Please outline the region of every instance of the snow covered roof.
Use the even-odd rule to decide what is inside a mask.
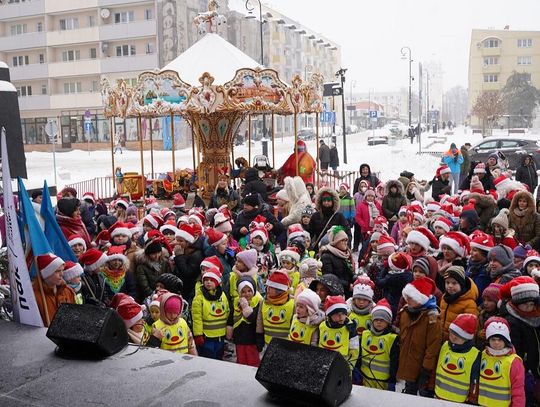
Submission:
[[[213,33],[207,33],[206,35],[163,68],[162,71],[167,70],[172,70],[177,72],[181,80],[191,85],[195,86],[199,85],[199,79],[205,71],[209,73],[215,78],[213,85],[221,85],[233,79],[237,70],[243,68],[254,68],[262,66],[257,62],[217,34]]]

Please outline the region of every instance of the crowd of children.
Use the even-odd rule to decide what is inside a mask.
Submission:
[[[294,222],[285,227],[279,222],[285,215],[257,195],[244,196],[241,210],[225,204],[218,208],[186,208],[182,195],[175,196],[172,208],[163,208],[154,200],[148,201],[140,220],[132,205],[121,199],[112,203],[112,210],[96,218],[97,233],[90,248],[80,236],[72,235],[68,240],[80,263],[65,262],[52,253],[36,258],[40,276],[33,285],[44,321],[50,322],[59,303],[71,302],[96,304],[115,308],[124,320],[132,343],[258,367],[261,353],[274,337],[340,352],[349,364],[354,384],[390,391],[400,382],[404,393],[487,406],[533,406],[540,401],[540,254],[540,215],[528,188],[502,174],[494,182],[496,190],[483,191],[476,176],[486,169],[479,163],[473,171],[472,189],[418,200],[418,193],[406,194],[402,179],[386,182],[386,189],[369,171],[355,184],[354,199],[344,183],[339,192],[321,187]],[[448,183],[448,167],[441,165],[432,183]],[[82,201],[95,211],[96,200],[87,193]],[[491,213],[487,222],[480,221],[486,210],[483,200],[489,200]],[[339,199],[348,207],[340,212]]]

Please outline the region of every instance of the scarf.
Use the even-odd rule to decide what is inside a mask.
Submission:
[[[490,269],[489,273],[491,278],[494,280],[500,276],[514,270],[515,267],[512,261],[511,263],[506,266],[500,268],[499,270],[493,271]]]
[[[254,267],[245,272],[243,272],[239,271],[236,267],[236,265],[234,265],[232,269],[232,270],[236,275],[238,279],[239,279],[244,276],[248,276],[256,280],[258,269],[257,267]]]
[[[82,281],[78,281],[80,282],[77,284],[75,284],[67,282],[67,285],[72,288],[75,292],[76,294],[79,293],[80,290],[82,286]]]
[[[354,274],[355,270],[356,264],[353,258],[351,250],[348,247],[346,251],[344,251],[340,250],[335,247],[331,245],[328,245],[324,248],[335,256],[341,259],[345,260],[346,263],[349,270]]]
[[[504,348],[500,350],[496,350],[486,345],[486,347],[485,348],[488,354],[494,356],[503,356],[509,354],[513,353],[513,349],[509,347],[504,347]]]
[[[126,272],[124,269],[112,270],[107,267],[102,267],[101,272],[105,282],[109,287],[115,294],[119,292],[123,285],[125,281]]]
[[[373,325],[370,328],[370,332],[375,336],[380,336],[385,335],[392,332],[390,324],[386,327],[386,328],[380,331],[376,330]]]
[[[286,303],[289,299],[289,292],[287,291],[283,291],[282,293],[275,297],[266,296],[266,302],[271,305],[282,305]]]
[[[71,234],[78,234],[85,240],[87,247],[91,247],[91,239],[87,230],[80,217],[76,218],[69,217],[58,213],[56,215],[56,219],[58,223],[61,228],[67,230]]]
[[[475,277],[479,275],[482,270],[483,265],[484,266],[488,264],[487,260],[480,262],[475,262],[471,260],[469,260],[469,271],[470,277]]]
[[[527,215],[528,211],[528,208],[523,210],[520,210],[520,209],[516,207],[513,211],[515,215],[519,217],[523,217]]]
[[[352,311],[359,315],[366,315],[370,313],[374,306],[374,304],[372,303],[367,306],[368,307],[362,308],[358,308],[354,303],[354,301],[350,301],[349,305]]]
[[[264,245],[259,246],[254,244],[255,243],[250,243],[249,246],[249,248],[253,248],[254,249],[259,253],[263,251],[264,247]]]
[[[540,327],[540,310],[537,306],[534,311],[526,312],[522,311],[515,305],[511,302],[508,302],[506,307],[509,314],[532,328],[536,328]]]
[[[207,300],[212,301],[216,301],[220,299],[222,295],[223,292],[221,286],[218,286],[215,290],[211,291],[207,290],[204,286],[201,286],[201,291],[203,295]]]
[[[412,308],[407,305],[406,309],[409,314],[418,314],[423,311],[426,310],[430,311],[430,315],[433,310],[437,311],[437,306],[436,297],[433,295],[431,295],[426,303],[421,306],[422,307]]]
[[[370,227],[373,227],[374,225],[374,219],[378,217],[380,214],[380,213],[375,204],[375,202],[371,202],[365,201],[367,202],[370,219],[369,223]]]

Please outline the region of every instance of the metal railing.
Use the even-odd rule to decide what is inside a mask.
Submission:
[[[74,188],[77,192],[77,197],[81,197],[87,192],[91,192],[95,194],[96,199],[105,199],[103,200],[111,199],[115,193],[114,178],[109,176],[107,177],[99,177],[66,185],[66,187],[70,187]]]

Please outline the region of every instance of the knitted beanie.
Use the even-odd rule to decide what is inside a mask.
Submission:
[[[446,271],[444,275],[445,279],[449,278],[453,278],[459,283],[462,288],[465,286],[466,278],[465,270],[462,266],[452,265]]]
[[[413,273],[415,270],[415,268],[422,272],[427,276],[431,275],[430,274],[430,265],[428,259],[424,257],[419,257],[414,261],[412,269]]]
[[[490,220],[492,225],[496,224],[502,226],[506,231],[509,227],[509,221],[508,216],[509,210],[506,208],[504,208],[499,211],[498,215],[494,217]]]
[[[507,246],[500,244],[490,249],[488,257],[491,260],[496,260],[504,267],[508,266],[513,263],[514,258],[514,254],[512,250]]]
[[[484,300],[487,299],[496,303],[501,299],[500,289],[502,288],[502,285],[494,283],[492,283],[486,287],[482,293],[482,297]]]
[[[511,298],[512,303],[517,305],[531,301],[537,302],[539,295],[539,287],[533,278],[526,276],[520,276],[503,285],[500,291],[501,298],[506,299]]]
[[[388,301],[384,298],[377,302],[376,306],[371,310],[371,316],[372,320],[381,319],[385,321],[391,325],[393,316],[390,304],[389,305]]]
[[[507,345],[511,344],[510,329],[508,322],[504,318],[496,316],[492,316],[485,322],[484,326],[486,333],[486,339],[489,340],[493,336],[499,336],[504,339]]]
[[[308,310],[308,315],[312,316],[312,315],[316,314],[319,309],[321,305],[321,300],[319,296],[315,292],[308,288],[305,288],[296,298],[296,304],[300,304],[305,305]]]
[[[521,259],[525,259],[527,257],[527,253],[530,249],[531,251],[531,246],[527,244],[527,245],[524,246],[520,244],[521,245],[516,246],[513,251],[514,257]]]
[[[332,226],[328,232],[327,236],[328,236],[330,245],[334,246],[340,241],[346,239],[348,239],[348,236],[345,230],[342,226]]]

